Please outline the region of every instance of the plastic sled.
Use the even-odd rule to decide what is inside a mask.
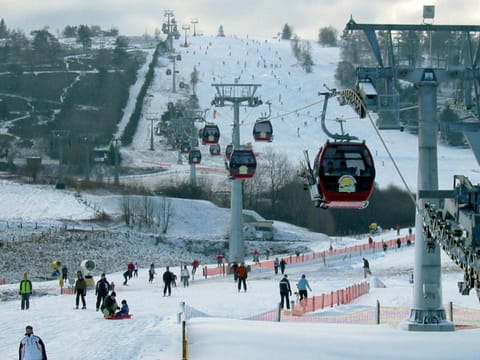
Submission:
[[[119,315],[121,316],[113,315],[104,315],[104,318],[107,319],[115,320],[128,319],[132,317],[133,315],[134,314],[130,314],[126,315]]]

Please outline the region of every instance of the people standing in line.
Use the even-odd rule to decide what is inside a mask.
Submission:
[[[154,279],[155,273],[156,275],[154,263],[151,263],[149,270],[149,283],[152,283]]]
[[[244,291],[246,292],[247,290],[246,280],[248,275],[248,270],[244,263],[243,262],[238,266],[237,270],[238,282],[238,290],[240,293],[242,284],[243,284]]]
[[[168,296],[171,296],[171,285],[174,278],[174,274],[170,271],[168,266],[167,265],[166,270],[163,274],[163,279],[164,285],[163,296],[167,296],[166,295],[168,291]]]
[[[278,274],[278,270],[279,266],[280,263],[278,258],[275,258],[274,263],[274,270],[275,274]]]
[[[23,278],[20,283],[19,293],[21,296],[21,309],[24,310],[28,310],[29,308],[29,298],[33,291],[32,283],[31,282],[28,278],[28,274],[29,273],[25,272]]]
[[[65,283],[68,279],[68,269],[66,265],[64,264],[61,269],[62,277]]]
[[[106,278],[106,274],[102,272],[100,280],[98,280],[96,284],[95,295],[97,296],[96,305],[96,311],[99,311],[100,307],[104,303],[105,299],[108,294],[110,289],[110,285]]]
[[[33,334],[33,328],[31,325],[27,325],[25,329],[25,337],[20,341],[19,350],[19,360],[47,360],[46,348],[44,343],[42,339],[38,336]]]
[[[286,263],[285,259],[282,258],[280,261],[280,266],[281,274],[283,275],[285,271]]]
[[[183,268],[181,271],[181,280],[184,287],[188,287],[189,285],[189,280],[190,274],[186,264]]]
[[[194,280],[194,276],[199,265],[199,261],[195,259],[192,263],[192,281]]]
[[[371,274],[369,263],[367,259],[366,258],[362,258],[363,262],[364,278],[367,278],[368,275],[372,275]]]
[[[280,280],[279,285],[280,294],[281,300],[280,305],[283,310],[285,304],[287,309],[290,309],[290,303],[289,296],[293,294],[292,293],[290,285],[287,274],[284,274],[283,278]]]
[[[305,297],[305,300],[308,296],[308,294],[307,289],[311,291],[313,291],[312,290],[307,279],[305,274],[302,274],[301,278],[300,279],[297,284],[297,287],[299,291],[299,297],[300,295],[299,301],[302,301]]]
[[[230,267],[232,274],[233,272],[234,282],[236,282],[238,281],[238,275],[237,271],[239,266],[237,262],[238,261],[233,261],[235,262],[231,265],[231,269]]]
[[[138,277],[138,262],[135,262],[134,265],[134,277]]]
[[[85,280],[81,271],[77,271],[77,279],[75,283],[74,290],[74,294],[76,294],[76,309],[80,308],[79,307],[79,301],[81,297],[82,305],[82,309],[86,309],[86,303],[85,298],[87,290],[87,285],[86,280]]]
[[[114,315],[117,310],[120,309],[116,301],[116,292],[112,291],[111,294],[106,297],[101,309],[104,315]]]

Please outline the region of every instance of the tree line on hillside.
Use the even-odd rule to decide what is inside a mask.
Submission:
[[[12,165],[15,158],[25,153],[40,155],[46,154],[55,159],[60,159],[68,174],[82,174],[92,168],[95,161],[94,149],[98,147],[108,147],[120,121],[129,95],[129,88],[136,80],[138,70],[145,61],[146,55],[143,51],[129,50],[129,38],[119,35],[118,29],[103,30],[98,26],[92,25],[66,26],[62,33],[63,37],[59,39],[49,31],[48,27],[30,32],[30,36],[25,35],[22,30],[12,30],[7,27],[5,20],[0,19],[0,121],[8,123],[8,133],[0,135],[0,153],[8,153],[8,162]],[[92,39],[103,44],[100,48],[93,47]],[[61,132],[67,135],[60,140],[55,136]],[[36,177],[31,171],[27,169],[28,173]]]

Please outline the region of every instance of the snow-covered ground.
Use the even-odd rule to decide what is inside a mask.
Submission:
[[[18,283],[0,285],[0,293],[8,300],[0,302],[0,359],[17,358],[18,345],[26,324],[33,325],[35,333],[44,339],[50,359],[177,359],[181,357],[181,328],[177,321],[180,303],[184,302],[210,316],[188,320],[190,359],[288,359],[295,357],[306,359],[478,359],[475,343],[480,333],[478,329],[460,330],[450,333],[415,333],[403,331],[395,325],[336,325],[330,324],[259,322],[241,320],[275,308],[279,300],[278,287],[279,275],[255,270],[248,277],[248,292],[238,293],[231,278],[195,279],[189,288],[176,287],[170,297],[163,297],[160,277],[166,265],[172,265],[178,275],[180,262],[193,260],[192,249],[211,246],[214,239],[218,244],[228,232],[229,210],[217,208],[208,202],[172,199],[173,213],[165,244],[155,245],[154,231],[130,232],[116,220],[122,215],[122,196],[79,194],[71,190],[59,191],[47,186],[20,185],[3,180],[0,184],[0,206],[1,232],[8,237],[0,254],[5,257],[8,246],[18,247],[22,258],[4,259],[17,273],[27,271],[38,280],[40,265],[36,261],[40,253],[50,253],[52,261],[66,258],[72,274],[86,257],[98,250],[112,258],[125,253],[141,265],[139,276],[123,287],[121,272],[112,271],[112,261],[97,264],[94,277],[105,271],[108,279],[115,282],[119,300],[127,299],[134,317],[130,320],[106,322],[94,308],[94,296],[91,290],[87,296],[87,310],[74,311],[74,297],[59,294],[57,281],[34,281],[35,293],[29,311],[21,311],[17,293]],[[258,95],[272,102],[272,118],[275,140],[270,144],[255,144],[255,150],[262,154],[268,146],[287,155],[296,163],[302,158],[302,150],[308,149],[313,155],[326,140],[318,121],[323,99],[316,94],[324,90],[322,83],[334,88],[333,76],[339,49],[323,49],[311,44],[315,65],[313,74],[305,75],[292,56],[289,42],[255,39],[197,37],[190,39],[191,47],[181,49],[182,61],[177,63],[179,81],[187,82],[195,65],[202,78],[197,91],[202,108],[207,108],[215,94],[212,83],[233,83],[237,77],[240,83],[260,83]],[[131,166],[167,162],[169,170],[161,175],[130,178],[135,184],[151,185],[188,174],[189,165],[177,165],[177,154],[164,150],[156,137],[155,151],[150,151],[149,115],[164,112],[169,101],[176,101],[183,93],[171,94],[171,77],[164,76],[169,60],[163,59],[145,108],[144,118],[131,146],[122,149],[122,157]],[[374,276],[385,284],[386,288],[372,288],[369,294],[337,309],[339,314],[350,313],[366,306],[375,306],[377,300],[384,306],[410,307],[412,303],[412,286],[408,280],[413,270],[414,248],[410,247],[368,255]],[[287,267],[293,285],[304,272],[311,283],[314,296],[363,281],[361,256],[356,256],[339,262],[313,262]],[[378,183],[383,187],[393,184],[403,186],[368,120],[359,120],[350,108],[340,106],[332,99],[327,115],[329,127],[337,132],[335,118],[347,118],[346,131],[365,139],[375,157]],[[463,174],[478,182],[478,166],[469,150],[439,146],[439,180],[441,188],[451,189],[453,174]],[[417,139],[414,135],[392,131],[381,131],[382,135],[412,190],[416,189],[417,155]],[[275,221],[274,229],[280,240],[292,239],[314,251],[325,249],[332,243],[335,248],[366,241],[366,239],[329,238]],[[443,261],[443,301],[478,309],[476,295],[460,296],[456,282],[462,280],[462,273],[444,256]],[[73,236],[54,249],[48,247],[50,236],[62,227],[101,230],[115,239],[115,243],[98,238],[92,243]],[[242,142],[250,142],[254,122],[267,108],[241,108]],[[222,149],[230,141],[231,108],[217,108],[219,116],[215,120],[222,130]],[[211,157],[203,146],[204,168],[223,169],[223,159]],[[158,276],[152,285],[147,282],[147,267],[152,260],[156,264]],[[93,221],[98,211],[103,211],[115,221],[105,223]],[[41,242],[20,241],[34,233],[42,232]],[[380,241],[397,235],[388,231],[375,239]],[[208,114],[208,121],[214,121],[212,109]],[[130,102],[125,112],[127,117],[132,106]],[[138,253],[139,241],[144,253]]]
[[[133,319],[118,321],[104,320],[100,313],[95,312],[95,296],[91,289],[87,295],[87,310],[72,310],[76,301],[73,295],[59,295],[58,281],[34,282],[35,292],[44,296],[33,296],[29,311],[20,310],[20,299],[0,302],[0,338],[1,342],[0,357],[6,359],[15,358],[25,325],[30,324],[46,344],[49,359],[172,359],[181,359],[181,325],[176,322],[182,301],[204,315],[187,321],[190,359],[263,359],[268,358],[289,359],[296,356],[307,359],[402,359],[478,359],[478,351],[475,346],[480,329],[469,329],[446,333],[421,333],[404,331],[396,324],[367,325],[363,324],[328,324],[305,322],[296,323],[243,320],[248,317],[275,309],[279,301],[278,282],[282,276],[269,271],[254,270],[249,275],[247,292],[238,292],[231,276],[203,279],[197,276],[187,289],[179,285],[172,290],[172,296],[163,297],[163,285],[161,279],[164,267],[157,263],[157,276],[152,285],[148,283],[147,267],[141,267],[138,278],[131,279],[127,286],[123,286],[121,273],[107,273],[107,279],[115,282],[118,300],[127,299]],[[408,308],[412,300],[412,286],[408,281],[413,268],[414,249],[406,247],[368,255],[373,273],[371,291],[350,304],[325,310],[327,314],[341,316],[375,306],[377,299],[382,306]],[[293,287],[302,274],[306,274],[312,288],[311,296],[341,289],[363,281],[361,255],[339,261],[327,261],[326,266],[319,260],[297,265],[287,265],[287,272]],[[469,297],[458,294],[456,282],[463,277],[448,258],[443,257],[443,303],[451,302],[473,309],[478,309],[478,301],[473,293]],[[18,284],[0,286],[4,290],[17,291]],[[389,232],[375,239],[395,237],[395,232]],[[338,239],[346,244],[367,240]],[[379,279],[387,288],[374,288]],[[174,266],[173,271],[179,275],[179,268]]]

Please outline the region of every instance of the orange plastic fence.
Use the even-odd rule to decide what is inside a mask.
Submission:
[[[366,309],[350,313],[330,315],[323,315],[322,313],[302,315],[295,309],[291,312],[285,311],[281,313],[281,321],[304,322],[333,323],[340,324],[377,324],[377,311],[376,307],[371,307]],[[453,317],[448,319],[454,323],[457,329],[468,328],[476,328],[480,327],[480,310],[461,307],[453,304]],[[406,307],[380,307],[380,324],[390,324],[395,326],[408,319],[410,314],[411,309]],[[260,315],[250,319],[257,320],[262,320]],[[264,320],[273,320],[275,313],[272,318]],[[446,304],[445,309],[450,305]]]
[[[74,289],[72,288],[61,288],[61,294],[72,294],[74,293]]]
[[[4,278],[0,278],[0,285],[5,285],[6,283],[6,279]]]
[[[336,249],[327,250],[320,252],[306,254],[290,255],[282,257],[289,264],[295,264],[313,260],[326,258],[341,254],[361,253],[367,251],[383,251],[384,244],[386,244],[388,248],[397,248],[397,239],[400,239],[401,246],[406,246],[409,240],[413,244],[415,237],[414,235],[408,235],[403,237],[399,236],[393,239],[383,241],[374,241],[371,243],[367,243]],[[222,266],[214,265],[210,267],[204,266],[203,269],[203,276],[206,278],[210,276],[224,275],[228,274],[225,263]],[[265,260],[260,262],[249,265],[254,269],[274,269],[274,260]]]
[[[366,282],[361,282],[363,283],[355,284],[344,289],[343,289],[305,299],[294,305],[291,312],[289,311],[283,311],[281,315],[282,320],[302,316],[306,313],[309,313],[331,307],[348,304],[355,299],[369,292],[371,286]],[[277,319],[277,310],[272,310],[249,318],[249,320],[256,320],[273,321]]]

